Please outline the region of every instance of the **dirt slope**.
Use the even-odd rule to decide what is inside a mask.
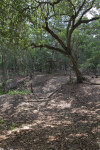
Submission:
[[[8,95],[0,96],[0,134],[1,132],[0,139],[0,147],[5,150],[99,150],[100,148],[100,85],[80,84],[78,85],[74,83],[72,84],[67,84],[68,78],[65,76],[45,76],[39,75],[34,78],[33,82],[34,90],[34,94],[23,95],[18,95],[12,96]],[[98,78],[95,82],[100,81]]]

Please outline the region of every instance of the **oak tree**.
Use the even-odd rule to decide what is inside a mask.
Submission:
[[[7,19],[9,20],[8,22],[8,26],[7,30],[11,28],[11,32],[16,32],[19,30],[19,26],[27,24],[32,32],[31,32],[30,36],[33,37],[33,41],[32,41],[27,45],[25,45],[25,49],[26,48],[30,46],[33,48],[43,48],[43,47],[60,52],[68,57],[73,66],[73,68],[76,74],[78,84],[83,82],[83,78],[81,73],[77,66],[77,64],[73,56],[72,41],[71,42],[73,32],[82,24],[87,24],[93,21],[100,19],[100,14],[98,14],[97,10],[99,9],[100,5],[98,0],[33,0],[35,1],[29,0],[24,1],[18,0],[15,1],[11,0],[4,0],[6,1],[2,1],[2,10],[3,12],[6,8],[6,11],[8,11]],[[92,13],[91,18],[86,17],[87,13]],[[51,36],[52,40],[50,42],[50,38]],[[3,23],[5,23],[6,21],[5,19]],[[1,20],[3,20],[2,17],[1,15]]]

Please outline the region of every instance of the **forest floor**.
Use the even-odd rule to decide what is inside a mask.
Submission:
[[[34,94],[30,93],[23,95],[14,94],[16,95],[5,94],[0,96],[0,150],[100,150],[100,85],[92,85],[87,82],[82,84],[68,83],[69,77],[62,75],[35,75],[33,81],[33,86]],[[30,81],[27,76],[24,83],[24,88],[30,90]],[[94,79],[90,78],[92,83],[100,83],[100,77]]]

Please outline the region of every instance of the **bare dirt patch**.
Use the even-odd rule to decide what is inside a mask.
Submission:
[[[100,85],[80,84],[72,83],[74,84],[67,84],[68,78],[65,76],[55,76],[49,75],[51,76],[37,75],[33,80],[34,94],[20,95],[11,96],[9,95],[0,96],[0,134],[1,132],[0,139],[0,146],[5,150],[11,150],[9,149],[16,150],[100,150]],[[100,79],[99,77],[96,81]]]

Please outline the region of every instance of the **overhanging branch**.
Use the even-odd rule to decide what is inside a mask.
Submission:
[[[93,0],[90,7],[88,8],[84,11],[83,12],[79,20],[79,21],[82,20],[82,17],[93,8],[93,3],[94,5],[95,0]]]
[[[66,52],[63,50],[57,47],[52,46],[45,44],[37,45],[34,43],[33,42],[30,46],[30,47],[35,48],[43,48],[43,47],[53,50],[57,51],[65,55],[66,55]]]
[[[76,15],[76,8],[74,4],[73,4],[71,0],[68,0],[68,1],[71,5],[73,8],[75,12]]]
[[[49,33],[50,33],[51,36],[57,40],[64,50],[66,50],[66,47],[62,40],[49,28],[48,23],[47,21],[46,23],[46,27],[42,27]]]
[[[92,21],[99,20],[100,18],[100,17],[93,17],[93,18],[86,20],[81,20],[77,22],[74,26],[74,28],[78,27],[80,24],[85,23],[87,24],[88,23]]]
[[[43,2],[36,0],[35,1],[36,3],[43,4],[51,4],[49,5],[53,6],[61,2],[63,0],[57,0],[53,2],[45,1],[41,1]]]
[[[86,0],[84,0],[82,4],[79,8],[75,15],[76,18],[85,4]]]
[[[100,19],[100,17],[94,17],[88,20],[82,20],[81,23],[88,23],[92,21]]]
[[[50,19],[53,17],[60,16],[64,16],[68,15],[64,13],[58,14],[57,15],[56,13],[52,15],[47,18]]]

